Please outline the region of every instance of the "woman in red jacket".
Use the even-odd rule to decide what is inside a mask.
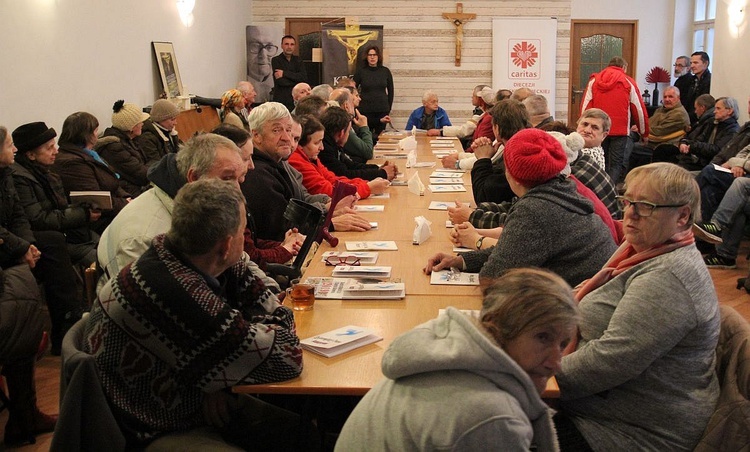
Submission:
[[[357,186],[357,192],[360,198],[366,198],[373,194],[379,194],[384,192],[390,184],[386,179],[379,178],[369,181],[358,178],[351,179],[337,175],[327,169],[318,159],[318,155],[323,149],[324,127],[320,121],[312,116],[307,115],[297,118],[302,128],[302,132],[299,145],[289,158],[289,164],[303,175],[303,184],[310,194],[325,194],[332,196],[334,182],[338,180]],[[344,131],[348,134],[348,130]]]

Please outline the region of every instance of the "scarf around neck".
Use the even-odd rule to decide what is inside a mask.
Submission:
[[[675,250],[694,243],[695,239],[691,228],[676,233],[663,243],[654,246],[638,253],[626,239],[604,265],[602,269],[591,278],[581,283],[577,288],[575,295],[575,299],[578,304],[585,296],[631,268],[655,257],[666,254]],[[579,337],[578,331],[574,338],[563,353],[568,354],[576,350]]]

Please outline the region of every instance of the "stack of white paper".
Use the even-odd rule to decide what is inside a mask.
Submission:
[[[479,273],[470,273],[451,270],[442,270],[440,271],[433,271],[431,274],[430,284],[435,285],[468,285],[479,286]]]
[[[332,299],[336,300],[365,299],[402,299],[405,295],[405,287],[404,283],[385,282],[366,282],[348,278],[318,277],[309,277],[304,282],[315,286],[315,295],[316,299]]]
[[[397,245],[395,241],[346,241],[346,247],[348,251],[394,251],[398,249]]]
[[[429,177],[432,178],[451,178],[462,179],[463,175],[463,170],[441,169],[432,172]]]
[[[431,201],[428,210],[447,210],[448,207],[456,207],[455,201]],[[470,203],[461,203],[467,207],[470,207]]]
[[[441,193],[462,192],[466,192],[466,188],[462,185],[458,184],[444,185],[437,185],[431,184],[427,187],[434,193]]]
[[[405,295],[405,287],[404,283],[397,283],[384,281],[382,282],[372,283],[353,279],[349,279],[344,289],[343,299],[402,299]]]
[[[337,265],[334,269],[331,275],[335,277],[356,278],[360,278],[380,280],[384,280],[390,278],[391,274],[391,266],[351,265]]]
[[[326,357],[333,357],[372,343],[377,342],[383,339],[381,336],[377,335],[375,331],[371,329],[349,325],[342,328],[325,333],[300,341],[302,348]]]
[[[431,177],[429,181],[430,184],[437,185],[443,185],[458,184],[463,185],[463,179],[459,178],[435,178]]]
[[[355,205],[353,209],[357,212],[383,212],[385,207],[384,205]]]

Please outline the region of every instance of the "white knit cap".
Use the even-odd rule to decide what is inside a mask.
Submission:
[[[567,136],[562,133],[555,131],[547,131],[551,136],[558,140],[566,154],[568,163],[561,173],[566,176],[570,175],[571,171],[570,164],[578,159],[580,152],[584,145],[584,138],[577,132],[573,132]]]
[[[149,114],[143,112],[141,108],[135,104],[130,103],[126,103],[122,100],[118,100],[113,106],[112,123],[113,127],[125,132],[132,130],[137,124],[143,122],[149,118]]]

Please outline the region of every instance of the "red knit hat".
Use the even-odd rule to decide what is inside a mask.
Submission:
[[[543,131],[532,127],[518,132],[506,143],[503,157],[506,169],[515,180],[526,187],[533,187],[548,181],[558,175],[567,164],[567,156],[559,142],[554,137]]]

